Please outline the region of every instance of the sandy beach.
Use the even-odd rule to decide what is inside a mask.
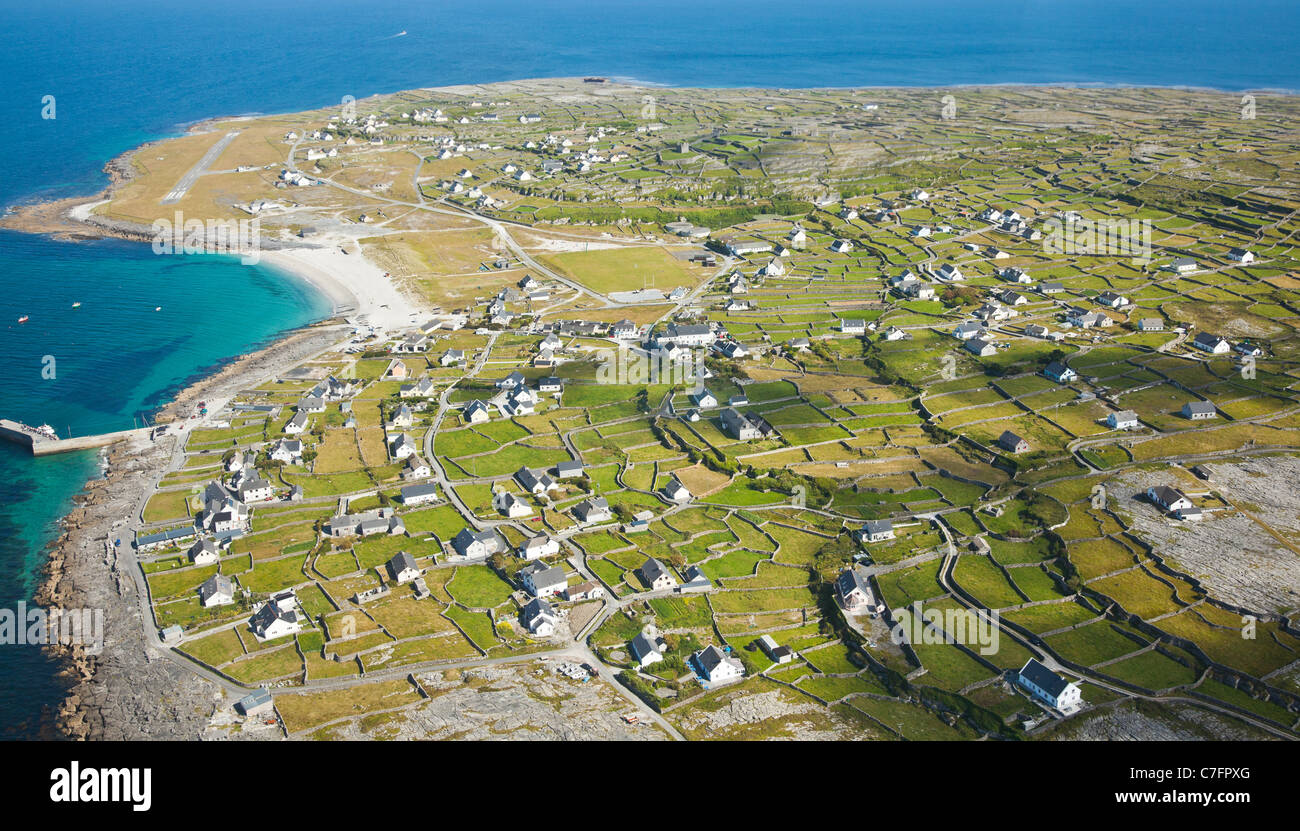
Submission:
[[[385,272],[365,259],[355,241],[345,237],[336,237],[314,246],[288,247],[261,252],[261,261],[275,268],[286,271],[310,284],[333,303],[336,315],[355,323],[393,332],[419,323],[424,309],[395,286]]]

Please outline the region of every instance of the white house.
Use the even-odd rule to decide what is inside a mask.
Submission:
[[[228,605],[234,602],[234,594],[232,580],[226,575],[214,574],[198,587],[201,606],[206,608],[215,606]]]
[[[938,278],[951,282],[960,281],[964,280],[964,275],[956,265],[950,264],[944,264],[938,271]]]
[[[420,484],[403,486],[400,491],[400,497],[402,504],[409,507],[433,502],[438,500],[438,492],[436,483],[431,482]]]
[[[288,464],[300,464],[302,460],[303,442],[298,440],[279,439],[272,447],[268,455],[270,459]]]
[[[685,502],[690,500],[693,496],[690,492],[676,477],[672,477],[668,483],[661,489],[661,493],[669,500],[675,502]]]
[[[711,645],[693,654],[690,660],[712,687],[738,680],[744,676],[744,666],[739,660],[728,655],[713,645]]]
[[[1229,352],[1231,348],[1229,342],[1220,336],[1214,335],[1208,333],[1200,332],[1192,339],[1192,345],[1198,349],[1214,354],[1223,354]]]
[[[548,536],[542,535],[527,539],[524,543],[517,548],[517,555],[526,560],[534,560],[558,554],[560,549],[558,541]]]
[[[979,357],[989,357],[997,354],[997,347],[992,341],[977,337],[966,341],[963,347],[973,354]]]
[[[664,640],[656,635],[652,627],[648,627],[634,637],[629,645],[631,652],[636,659],[639,667],[643,668],[663,660],[663,653],[666,649]]]
[[[543,598],[553,596],[562,592],[567,587],[567,578],[565,570],[562,566],[548,566],[543,563],[538,562],[521,569],[519,573],[521,581],[528,592],[536,597]]]
[[[1192,501],[1177,489],[1162,485],[1149,487],[1147,495],[1152,502],[1170,513],[1175,513],[1181,510],[1195,507]]]
[[[1078,711],[1082,705],[1081,691],[1076,683],[1067,681],[1049,669],[1034,658],[1030,658],[1019,672],[1017,676],[1018,683],[1034,696],[1062,713],[1068,715]]]
[[[245,503],[264,501],[271,499],[274,493],[272,484],[268,481],[257,476],[246,478],[237,489],[238,498]]]
[[[403,403],[398,408],[392,417],[391,425],[401,428],[411,427],[414,422],[414,415],[409,406]]]
[[[848,334],[854,334],[858,335],[865,334],[866,328],[865,320],[859,319],[840,319],[840,332]]]
[[[1106,425],[1112,429],[1132,429],[1139,426],[1139,420],[1135,412],[1130,410],[1113,411],[1106,417]]]
[[[1077,380],[1078,376],[1077,372],[1062,362],[1056,361],[1052,361],[1044,368],[1043,373],[1044,376],[1058,383],[1069,383]]]
[[[584,475],[584,465],[578,461],[565,461],[557,464],[556,469],[556,478],[561,480],[565,479],[581,477]]]
[[[509,518],[517,518],[531,515],[533,511],[531,507],[517,498],[514,494],[507,491],[501,491],[496,494],[493,501],[496,509]]]
[[[541,495],[558,488],[558,484],[546,474],[536,472],[526,467],[522,467],[514,473],[514,477],[524,490],[534,495]]]
[[[284,432],[291,435],[297,435],[302,433],[308,428],[309,420],[307,413],[303,412],[299,412],[284,426]]]
[[[703,408],[710,408],[717,407],[719,403],[715,395],[706,388],[698,393],[692,393],[691,398],[692,402],[698,407]]]
[[[302,628],[301,620],[297,612],[297,596],[290,590],[271,597],[250,619],[250,626],[255,636],[262,641],[270,640],[298,633]]]
[[[607,500],[603,497],[593,497],[576,504],[572,510],[580,522],[589,524],[608,521],[613,517]]]
[[[404,384],[399,389],[399,396],[403,398],[427,398],[432,396],[435,391],[435,385],[429,377],[424,377],[411,384]]]
[[[420,576],[421,572],[411,555],[405,551],[400,551],[388,561],[387,566],[389,573],[398,584],[409,582],[414,580]]]
[[[531,633],[543,637],[549,637],[553,635],[559,619],[551,605],[545,600],[541,598],[535,598],[524,607],[521,617],[525,625]]]
[[[409,481],[427,478],[433,474],[428,464],[417,456],[413,456],[408,459],[401,475],[403,479]]]
[[[685,347],[698,346],[706,346],[712,343],[714,336],[710,327],[705,324],[685,324],[669,323],[664,332],[656,337],[656,342],[660,347],[672,344]]]
[[[667,590],[676,587],[677,581],[669,571],[657,559],[650,557],[636,571],[647,586],[653,591]]]
[[[415,455],[418,449],[418,446],[414,438],[408,433],[400,433],[390,439],[390,450],[392,457],[397,460],[406,459]]]
[[[459,555],[467,559],[482,559],[501,550],[501,541],[491,529],[476,531],[470,528],[464,528],[452,539],[452,546]]]
[[[859,532],[859,537],[863,543],[872,543],[886,540],[895,539],[895,532],[892,521],[887,519],[867,520]]]
[[[188,550],[188,555],[191,562],[197,566],[209,565],[218,561],[220,553],[216,544],[210,539],[198,539]]]
[[[997,442],[1002,447],[1006,450],[1013,453],[1019,453],[1028,452],[1031,448],[1026,440],[1009,430],[1002,433]]]
[[[873,595],[869,586],[859,572],[854,568],[847,568],[837,576],[834,586],[836,596],[843,608],[850,613],[859,613],[867,610],[874,605]]]

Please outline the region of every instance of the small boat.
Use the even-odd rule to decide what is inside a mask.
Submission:
[[[20,324],[27,322],[30,316],[24,315],[19,317],[17,322]]]
[[[82,305],[81,304],[80,302],[75,302],[72,304],[72,308],[78,308]]]
[[[161,306],[157,306],[154,311],[156,312],[161,311]]]

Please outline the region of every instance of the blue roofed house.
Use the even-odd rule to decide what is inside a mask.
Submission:
[[[274,706],[272,697],[268,689],[262,687],[240,699],[235,705],[237,710],[246,717],[258,716],[272,711]]]

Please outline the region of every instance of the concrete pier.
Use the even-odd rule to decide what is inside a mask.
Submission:
[[[152,428],[142,428],[63,439],[53,438],[38,431],[24,424],[7,419],[0,419],[0,438],[25,446],[36,456],[40,456],[101,447],[138,436],[148,435]]]

